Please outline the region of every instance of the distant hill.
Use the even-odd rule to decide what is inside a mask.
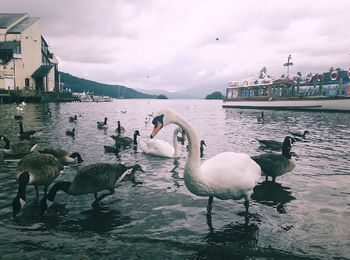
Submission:
[[[207,95],[205,99],[210,99],[223,100],[224,98],[223,94],[219,91],[216,91],[212,93],[208,95]]]
[[[189,99],[196,98],[189,93],[191,92],[187,93],[186,92],[184,93],[172,92],[165,90],[158,89],[154,90],[139,89],[135,89],[138,91],[149,94],[154,95],[164,95],[171,99]]]
[[[156,95],[146,94],[140,92],[130,88],[124,86],[118,85],[112,85],[100,83],[73,76],[73,75],[64,72],[60,72],[60,79],[64,84],[65,88],[70,88],[74,92],[81,92],[85,91],[88,92],[92,92],[96,95],[105,96],[110,96],[114,98],[158,98]]]

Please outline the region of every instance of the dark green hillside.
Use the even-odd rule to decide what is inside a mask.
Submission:
[[[74,92],[92,92],[96,95],[105,96],[110,96],[114,98],[157,98],[157,95],[151,95],[142,93],[130,88],[124,86],[116,85],[112,85],[104,84],[84,79],[76,77],[68,73],[60,72],[60,79],[64,84],[65,88],[70,88]]]

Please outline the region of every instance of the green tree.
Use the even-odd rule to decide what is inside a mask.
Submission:
[[[208,95],[207,95],[205,99],[215,99],[220,100],[224,99],[224,97],[222,93],[218,91],[216,91],[212,93]]]

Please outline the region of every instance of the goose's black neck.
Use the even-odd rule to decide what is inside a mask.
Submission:
[[[84,161],[79,153],[75,152],[73,152],[69,157],[73,158],[73,159],[77,158],[78,162],[78,163],[82,163]]]
[[[54,199],[56,195],[56,193],[60,190],[65,191],[63,192],[68,193],[69,188],[71,184],[71,182],[67,181],[61,181],[56,183],[55,183],[48,193],[47,198],[50,201],[54,201]]]
[[[23,125],[21,121],[19,124],[20,130],[20,134],[23,134]]]
[[[133,144],[136,145],[138,144],[137,139],[137,133],[134,133],[134,135]]]
[[[10,149],[10,143],[9,139],[4,136],[2,136],[2,140],[3,139],[5,143],[5,147],[3,148],[7,149]]]
[[[18,195],[20,199],[26,200],[26,187],[29,182],[30,178],[29,173],[27,172],[23,172],[23,173],[19,175],[18,180],[19,185],[18,190]]]

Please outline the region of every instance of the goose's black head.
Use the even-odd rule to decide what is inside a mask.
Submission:
[[[308,130],[305,130],[303,134],[305,137],[306,134],[310,134]]]
[[[204,146],[202,145],[206,146],[206,144],[204,140],[201,140],[200,145],[200,146]]]
[[[134,132],[134,136],[140,136],[139,130],[135,130]]]

